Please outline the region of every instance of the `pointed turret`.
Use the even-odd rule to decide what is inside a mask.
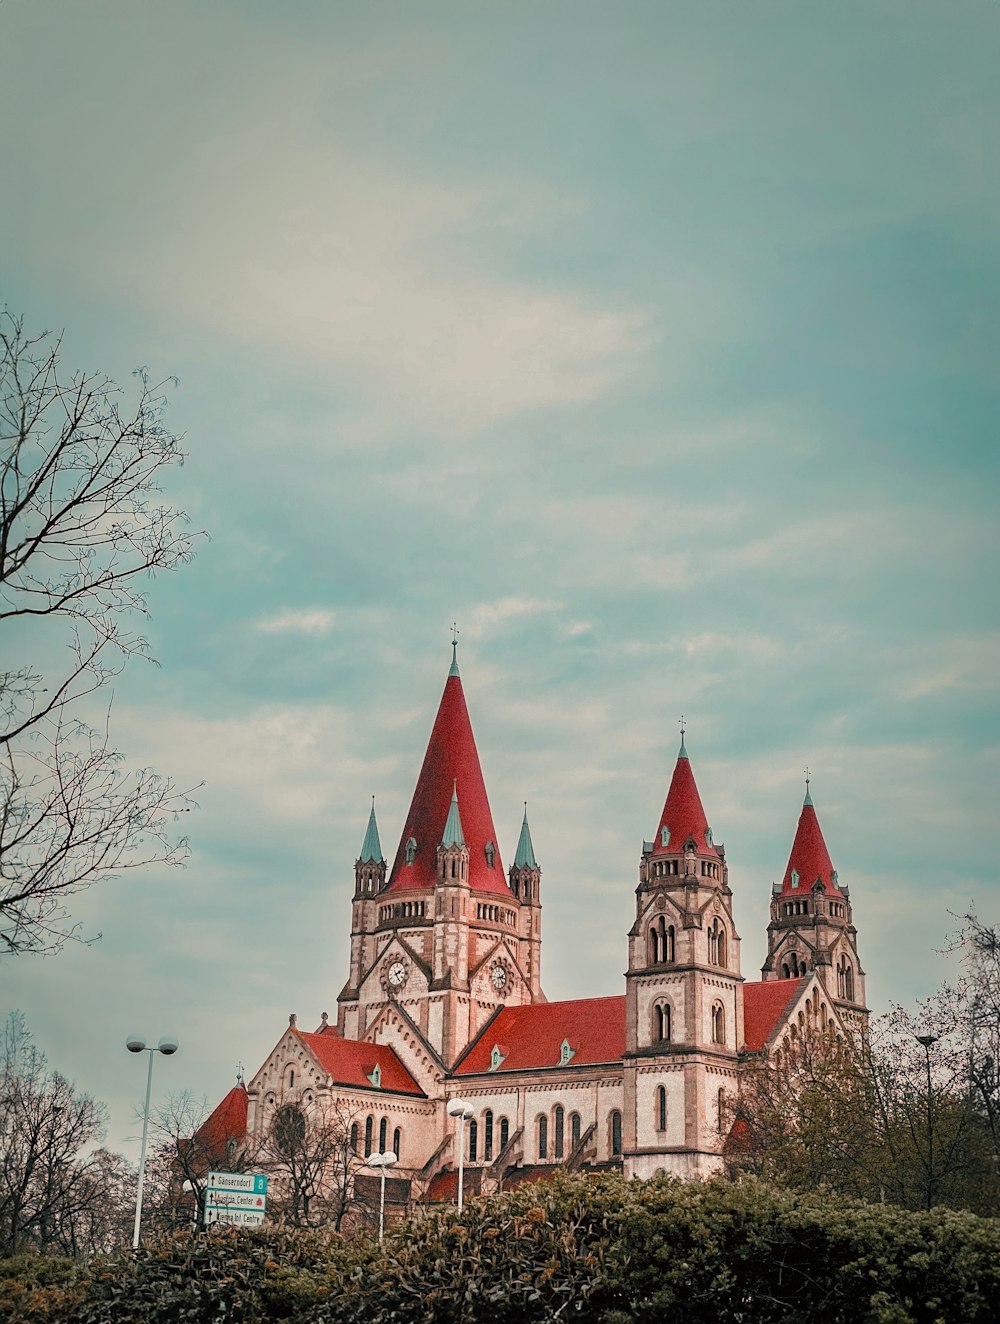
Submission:
[[[514,867],[518,869],[525,868],[533,869],[537,867],[527,816],[527,806],[525,802],[525,809],[514,861]]]
[[[462,847],[466,845],[460,815],[456,781],[453,787],[453,792],[448,814],[440,845],[444,847]]]
[[[376,863],[383,862],[383,858],[380,844],[375,811],[375,800],[373,795],[369,820],[359,860],[362,863]]]
[[[462,785],[460,831],[469,852],[468,881],[472,891],[509,895],[499,851],[494,825],[457,663],[457,646],[453,641],[453,658],[389,878],[388,890],[433,889],[437,872],[437,849],[446,834],[451,817],[456,784]]]
[[[718,857],[686,749],[682,732],[679,752],[665,803],[652,844],[652,857],[683,852],[688,842],[693,840],[697,853]]]
[[[825,892],[840,894],[838,879],[827,848],[810,793],[807,780],[806,791],[791,850],[781,886],[782,894],[804,894],[820,882]]]

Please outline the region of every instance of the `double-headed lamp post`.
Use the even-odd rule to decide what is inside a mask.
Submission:
[[[369,1166],[379,1169],[381,1178],[380,1189],[379,1232],[379,1241],[383,1241],[384,1228],[385,1190],[386,1170],[397,1163],[397,1155],[391,1151],[374,1154],[369,1157],[368,1162]]]
[[[450,1101],[447,1107],[448,1114],[459,1121],[458,1134],[458,1192],[457,1207],[460,1212],[463,1208],[464,1182],[465,1122],[472,1119],[475,1115],[474,1110],[470,1104],[464,1100],[457,1098]]]
[[[930,1047],[938,1041],[938,1036],[931,1034],[924,1034],[915,1036],[917,1042],[924,1048],[926,1064],[926,1078],[927,1082],[926,1095],[927,1124],[928,1134],[928,1165],[926,1207],[929,1211],[932,1207],[933,1187],[933,1132],[932,1109],[932,1086],[930,1056]]]
[[[149,1058],[140,1159],[133,1237],[133,1249],[137,1249],[139,1245],[141,1216],[142,1209],[152,1075],[153,1069],[153,1055],[158,1052],[166,1056],[174,1054],[178,1049],[178,1041],[171,1036],[163,1036],[156,1046],[148,1045],[142,1037],[137,1035],[129,1035],[126,1041],[127,1050],[133,1053],[149,1052]]]

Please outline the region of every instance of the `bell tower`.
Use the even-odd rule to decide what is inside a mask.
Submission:
[[[541,962],[541,909],[540,888],[541,870],[536,860],[527,817],[527,804],[525,801],[524,814],[514,860],[509,872],[509,886],[514,897],[520,903],[519,912],[520,959],[523,971],[527,978],[532,1002],[544,1000],[540,984]]]
[[[782,881],[773,883],[768,930],[768,956],[761,970],[764,981],[796,978],[815,969],[828,995],[847,1022],[864,1025],[868,1014],[865,1002],[864,972],[860,963],[849,889],[833,866],[810,792],[810,779],[807,770],[806,791],[786,869]]]
[[[664,807],[652,840],[644,842],[636,894],[636,920],[629,934],[629,960],[626,975],[626,1051],[624,1057],[624,1154],[626,1175],[650,1176],[660,1169],[681,1177],[703,1177],[719,1170],[725,1097],[736,1091],[737,1053],[743,1038],[739,938],[735,928],[724,848],[712,836],[688,757],[682,724],[681,744]]]

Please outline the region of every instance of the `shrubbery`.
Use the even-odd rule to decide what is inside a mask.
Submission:
[[[790,1194],[757,1182],[689,1184],[663,1179],[645,1183],[563,1176],[504,1195],[470,1201],[461,1217],[452,1208],[418,1215],[390,1231],[381,1250],[372,1239],[279,1228],[180,1235],[142,1250],[84,1264],[26,1257],[0,1264],[0,1320],[15,1324],[253,1324],[265,1320],[297,1324],[480,1324],[583,1319],[596,1324],[645,1324],[668,1319],[679,1324],[775,1324],[807,1320],[814,1324],[984,1324],[995,1319],[1000,1292],[1000,1222],[942,1209],[922,1215],[815,1194]]]

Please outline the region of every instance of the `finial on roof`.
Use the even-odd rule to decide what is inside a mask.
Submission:
[[[678,758],[689,758],[685,746],[685,737],[686,727],[684,714],[679,720],[681,740]]]
[[[237,1062],[236,1083],[237,1087],[244,1083],[244,1071],[242,1062]]]
[[[524,815],[514,861],[514,868],[538,868],[534,853],[527,816],[527,802],[524,801]]]
[[[457,646],[459,630],[458,631],[457,623],[453,623],[452,629],[453,637],[452,642],[453,652],[453,656],[449,672],[449,676],[459,676],[459,671],[457,661]]]
[[[297,1018],[295,1013],[289,1013],[289,1026],[294,1029],[296,1025]]]
[[[803,807],[813,805],[810,792],[810,787],[811,777],[808,765],[804,770],[805,774],[805,783],[806,789],[803,803]]]
[[[441,842],[441,846],[465,846],[465,842],[459,809],[457,793],[457,778],[453,782],[453,794]]]

